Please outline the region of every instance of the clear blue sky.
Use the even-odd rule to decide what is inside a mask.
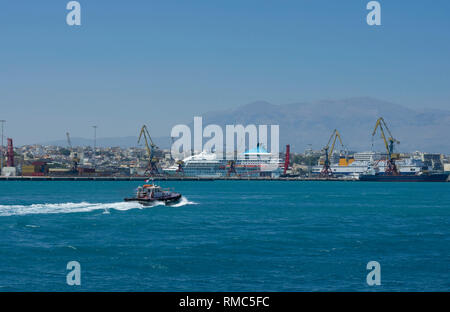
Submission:
[[[68,129],[73,136],[92,137],[91,125],[98,124],[98,137],[136,135],[140,125],[147,122],[154,136],[167,135],[174,124],[191,122],[193,115],[208,111],[233,107],[257,100],[266,100],[275,104],[359,96],[371,96],[415,108],[430,107],[448,109],[450,105],[450,1],[404,1],[382,0],[382,27],[369,27],[366,23],[366,0],[325,1],[319,0],[272,1],[256,0],[188,0],[132,1],[80,0],[82,8],[82,27],[69,27],[65,21],[67,0],[26,1],[1,1],[0,9],[0,119],[7,119],[7,133],[19,144],[64,138]]]

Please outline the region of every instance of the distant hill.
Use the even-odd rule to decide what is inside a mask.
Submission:
[[[97,147],[120,147],[124,148],[133,147],[144,147],[143,141],[137,145],[138,137],[130,136],[126,137],[117,137],[101,138],[97,138],[96,143]],[[71,142],[74,147],[79,146],[79,147],[92,146],[94,145],[94,139],[89,139],[77,137],[71,138]],[[171,144],[170,137],[158,137],[156,138],[152,138],[156,145],[163,149],[169,149]],[[50,141],[38,143],[37,144],[45,145],[62,146],[68,146],[67,140],[62,139],[60,140]]]
[[[400,105],[368,97],[337,100],[328,100],[277,105],[262,101],[254,102],[233,109],[203,113],[203,126],[210,124],[217,124],[223,126],[227,124],[268,124],[280,124],[280,150],[284,150],[285,144],[291,144],[291,151],[302,152],[311,144],[312,149],[320,149],[326,144],[333,130],[337,128],[341,134],[345,144],[349,150],[358,151],[366,151],[372,149],[372,132],[377,118],[383,115],[395,138],[401,142],[399,150],[404,152],[421,151],[441,153],[450,153],[450,142],[447,137],[450,132],[450,110],[443,110],[425,109],[421,111],[413,110]],[[97,146],[119,146],[124,147],[137,146],[137,137],[123,137],[119,138],[97,138]],[[154,138],[155,143],[161,148],[170,148],[171,141],[169,137]],[[93,139],[72,138],[72,145],[77,146],[93,145]],[[383,150],[382,142],[378,134],[374,141],[375,150]],[[67,142],[63,140],[43,143],[55,145],[67,146]],[[187,124],[192,125],[192,120],[188,120]]]
[[[430,152],[439,152],[450,153],[450,141],[446,138],[450,132],[450,111],[427,109],[423,111],[417,111],[395,104],[373,98],[363,97],[338,100],[326,100],[308,103],[296,103],[281,105],[276,105],[263,101],[255,102],[230,110],[210,112],[203,115],[203,124],[217,124],[222,126],[226,124],[280,124],[280,150],[284,150],[284,145],[290,143],[292,151],[303,152],[311,143],[313,149],[320,149],[326,144],[333,130],[337,128],[341,134],[345,144],[349,150],[363,151],[372,149],[372,132],[378,117],[383,116],[391,130],[394,137],[401,142],[399,151],[409,152],[418,150]],[[373,142],[376,150],[383,150],[381,138],[378,134]]]

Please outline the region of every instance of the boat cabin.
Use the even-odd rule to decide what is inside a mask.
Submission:
[[[138,187],[137,192],[137,198],[152,198],[161,196],[163,193],[162,189],[158,185],[150,184],[145,184],[147,185],[140,186]]]

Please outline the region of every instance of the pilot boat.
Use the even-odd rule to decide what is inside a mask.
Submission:
[[[145,206],[149,206],[157,202],[163,202],[167,205],[178,202],[182,196],[180,193],[173,192],[169,189],[164,189],[159,186],[155,184],[144,184],[143,186],[139,186],[136,193],[134,197],[125,198],[124,200],[128,202],[132,201],[136,201]]]

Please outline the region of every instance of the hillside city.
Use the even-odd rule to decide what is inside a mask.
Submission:
[[[59,146],[25,145],[18,147],[14,147],[14,162],[8,162],[8,154],[5,149],[2,172],[2,176],[105,176],[116,177],[143,176],[147,175],[146,170],[150,159],[145,148],[133,147],[126,148],[116,147],[77,147],[71,148]],[[290,153],[289,168],[289,174],[303,176],[308,175],[312,166],[323,163],[324,151],[309,149],[302,153]],[[435,170],[450,171],[450,155],[438,154],[430,154],[417,152],[412,154],[404,154],[403,157],[417,157],[421,159],[431,168]],[[169,150],[161,149],[156,149],[154,157],[158,160],[158,168],[166,168],[175,164],[177,160],[173,159]],[[340,151],[335,151],[331,160],[332,163],[339,162]],[[279,156],[281,167],[285,158],[284,151]],[[8,163],[13,165],[8,168]],[[354,151],[347,154],[352,155]]]

